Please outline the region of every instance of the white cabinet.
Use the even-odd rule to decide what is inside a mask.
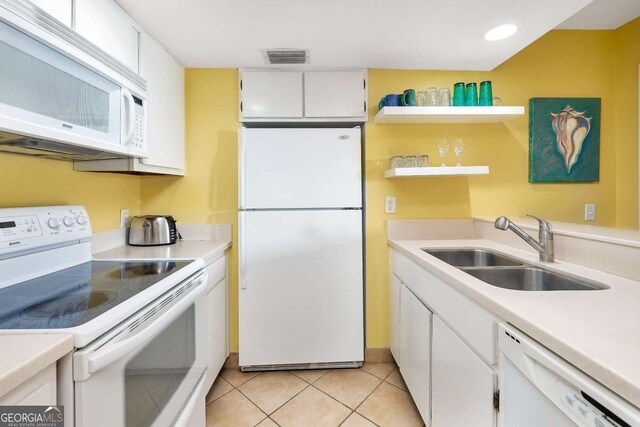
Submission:
[[[364,117],[366,113],[366,73],[360,69],[355,71],[310,71],[304,73],[304,92],[305,118],[357,118]]]
[[[140,50],[140,75],[147,80],[148,95],[147,104],[147,137],[148,145],[147,158],[141,160],[143,165],[174,169],[176,173],[180,175],[184,173],[185,158],[185,109],[184,86],[184,68],[157,42],[147,32],[142,32]]]
[[[422,417],[423,421],[429,425],[431,350],[431,329],[432,313],[422,303],[405,285],[400,285],[400,358],[399,365],[401,374]]]
[[[70,27],[72,26],[73,6],[72,0],[31,0],[31,2],[55,18],[62,23]]]
[[[334,121],[362,122],[367,120],[367,70],[333,70],[317,71],[240,69],[240,103],[239,107],[240,121],[247,122],[329,122]]]
[[[227,265],[226,256],[224,256],[205,267],[209,277],[206,293],[207,341],[207,366],[205,382],[205,389],[209,390],[229,354],[228,347],[228,290],[226,273]]]
[[[493,407],[493,395],[497,381],[495,372],[487,365],[436,315],[433,318],[432,367],[432,426],[463,427],[471,426],[478,427],[490,427],[495,426],[495,411]]]
[[[401,282],[392,272],[390,275],[390,326],[390,350],[397,364],[400,360],[400,294]]]
[[[139,38],[141,30],[133,19],[112,0],[75,0],[75,29],[78,33],[137,73],[139,72]]]
[[[12,391],[0,398],[0,405],[57,405],[57,399],[56,368],[56,364],[54,363],[49,366],[35,375]]]
[[[241,72],[241,95],[240,114],[242,118],[303,118],[303,73],[298,71],[268,71],[248,70]]]

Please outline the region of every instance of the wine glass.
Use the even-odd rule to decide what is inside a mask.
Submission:
[[[442,162],[441,167],[445,167],[446,166],[444,160],[445,157],[449,150],[450,146],[447,140],[445,139],[441,139],[438,143],[437,148],[439,153],[441,157]]]
[[[453,143],[452,147],[457,158],[457,162],[456,166],[462,166],[460,159],[465,147],[465,144],[463,139],[461,138],[457,138]]]

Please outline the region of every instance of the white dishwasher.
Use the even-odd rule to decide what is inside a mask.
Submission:
[[[589,377],[518,330],[509,325],[500,325],[498,343],[500,354],[500,427],[576,427],[640,427],[640,410]]]

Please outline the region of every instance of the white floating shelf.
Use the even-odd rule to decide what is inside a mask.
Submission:
[[[509,106],[475,107],[454,106],[450,107],[385,107],[378,112],[375,117],[375,123],[386,124],[433,123],[497,123],[512,119],[524,115],[525,111],[525,106]]]
[[[385,171],[385,178],[419,177],[438,176],[455,176],[478,175],[489,174],[489,166],[456,166],[450,167],[446,166],[444,167],[420,167],[396,168]]]

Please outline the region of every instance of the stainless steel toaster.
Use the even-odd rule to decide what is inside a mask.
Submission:
[[[178,239],[178,233],[175,219],[169,215],[147,215],[145,216],[137,216],[132,219],[130,224],[128,241],[129,245],[136,246],[154,246],[175,244]]]

